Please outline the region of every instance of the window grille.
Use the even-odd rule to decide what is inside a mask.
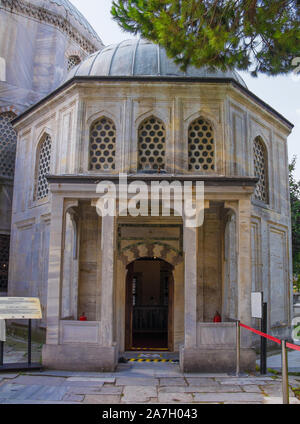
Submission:
[[[138,170],[165,170],[165,158],[166,132],[165,127],[162,121],[155,117],[152,117],[145,120],[140,126],[138,132]]]
[[[188,167],[189,171],[195,172],[204,171],[214,171],[215,167],[215,142],[213,129],[211,125],[208,121],[201,117],[191,123],[189,127],[188,134]]]
[[[36,181],[36,197],[35,195],[36,200],[40,200],[47,197],[49,189],[48,184],[46,177],[50,172],[51,150],[51,138],[47,133],[43,139],[39,147],[38,163]]]
[[[259,136],[254,141],[253,147],[254,157],[254,174],[259,180],[256,186],[255,195],[254,193],[255,198],[268,204],[268,184],[267,161],[267,152],[265,146]]]
[[[102,118],[98,120],[91,126],[90,135],[90,147],[89,170],[115,170],[116,142],[116,128],[112,120],[103,116]]]
[[[17,135],[10,121],[16,116],[13,112],[5,112],[0,114],[0,175],[10,177],[14,177],[15,159],[16,147],[17,139]]]

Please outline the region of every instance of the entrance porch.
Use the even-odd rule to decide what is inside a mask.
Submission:
[[[205,194],[205,216],[203,225],[198,228],[187,228],[180,217],[101,217],[96,213],[94,188],[88,184],[57,183],[54,176],[50,186],[52,193],[52,206],[47,315],[47,341],[43,351],[43,363],[45,367],[75,370],[115,370],[119,357],[129,350],[146,349],[178,352],[181,370],[185,372],[219,372],[232,371],[235,367],[235,318],[251,325],[250,307],[251,279],[250,228],[251,196],[254,184],[242,184],[234,181],[224,186],[208,185]],[[251,336],[243,333],[241,347],[241,369],[249,370],[255,368],[255,354],[251,347]],[[222,323],[212,323],[217,310],[222,316]],[[78,320],[84,311],[87,321]]]

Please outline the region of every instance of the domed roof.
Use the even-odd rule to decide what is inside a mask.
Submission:
[[[87,30],[90,35],[103,45],[102,41],[98,35],[86,19],[78,10],[69,0],[25,0],[35,6],[40,7],[46,10],[54,13],[63,17],[67,20],[71,22],[75,20],[78,24],[82,26]]]
[[[175,64],[173,60],[169,58],[163,48],[144,39],[129,39],[113,45],[108,46],[102,50],[91,55],[84,61],[72,69],[68,75],[66,81],[76,76],[132,76],[171,77],[218,78],[229,78],[233,79],[245,87],[245,83],[238,73],[234,71],[223,72],[218,70],[211,72],[205,67],[200,68],[188,67],[186,72],[181,71],[179,66]]]

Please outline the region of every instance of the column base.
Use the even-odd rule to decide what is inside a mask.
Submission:
[[[180,352],[180,368],[182,372],[201,372],[206,373],[211,372],[215,373],[234,372],[236,369],[236,349],[213,348],[205,349],[197,347],[193,348],[187,348],[181,347]],[[249,348],[240,350],[240,371],[248,372],[255,371],[256,361],[256,354],[254,350]]]
[[[72,344],[54,345],[44,344],[42,352],[42,364],[45,368],[52,369],[74,371],[88,371],[111,372],[115,371],[118,363],[117,346],[106,347],[84,344]]]

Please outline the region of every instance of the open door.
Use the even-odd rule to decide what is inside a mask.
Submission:
[[[172,266],[165,261],[155,258],[142,258],[130,264],[128,267],[126,286],[126,301],[125,350],[173,350],[173,281]]]

